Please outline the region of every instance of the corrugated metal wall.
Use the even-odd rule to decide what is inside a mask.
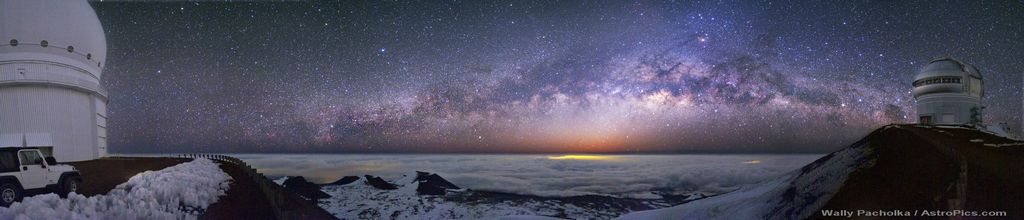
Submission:
[[[95,119],[97,131],[97,143],[96,154],[100,157],[105,157],[108,155],[107,144],[107,114],[106,101],[103,100],[95,96],[93,99],[95,107],[95,111],[94,112],[96,116]]]
[[[94,75],[83,69],[60,63],[61,59],[49,57],[33,57],[41,59],[30,59],[32,54],[16,54],[25,56],[26,60],[10,60],[0,61],[0,136],[7,138],[16,138],[31,134],[47,134],[53,146],[53,156],[59,161],[73,161],[90,160],[107,155],[106,146],[106,103],[105,92]],[[7,58],[11,58],[11,53],[6,53]]]
[[[54,157],[59,161],[74,161],[94,159],[99,156],[96,129],[98,124],[95,119],[96,111],[93,104],[95,98],[89,94],[63,87],[27,86],[9,86],[0,88],[0,134],[35,133],[50,133],[54,147]]]

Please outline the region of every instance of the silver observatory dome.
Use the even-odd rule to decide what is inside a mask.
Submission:
[[[912,92],[917,102],[917,108],[920,124],[981,124],[981,99],[984,95],[982,76],[977,68],[954,58],[942,57],[931,61],[918,72],[912,83],[913,88]]]
[[[972,92],[972,95],[979,97],[983,96],[982,81],[982,77],[979,71],[973,66],[953,58],[946,57],[933,59],[930,63],[922,68],[914,78],[913,87],[914,85],[913,93],[915,98],[928,94],[939,93],[961,93]],[[977,91],[970,91],[975,88]],[[976,85],[971,83],[977,83]]]

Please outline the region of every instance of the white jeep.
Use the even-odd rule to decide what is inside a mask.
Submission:
[[[26,195],[52,192],[64,196],[71,192],[75,192],[82,181],[81,175],[73,166],[62,164],[58,164],[54,158],[49,156],[45,157],[38,148],[28,147],[5,147],[0,149],[0,206],[6,207],[15,202],[19,201]]]

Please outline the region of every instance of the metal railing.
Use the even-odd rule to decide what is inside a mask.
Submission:
[[[242,170],[245,177],[249,179],[257,185],[259,189],[268,201],[274,215],[275,219],[289,219],[293,216],[300,216],[292,210],[286,209],[288,192],[285,188],[273,182],[257,170],[242,160],[234,157],[224,155],[212,154],[181,154],[175,156],[179,158],[203,158],[221,162],[225,164],[236,166]]]

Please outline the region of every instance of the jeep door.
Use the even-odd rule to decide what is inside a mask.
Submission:
[[[23,188],[28,189],[33,189],[45,187],[47,183],[47,170],[44,168],[43,159],[37,150],[22,150],[18,152],[21,166],[20,175]]]

